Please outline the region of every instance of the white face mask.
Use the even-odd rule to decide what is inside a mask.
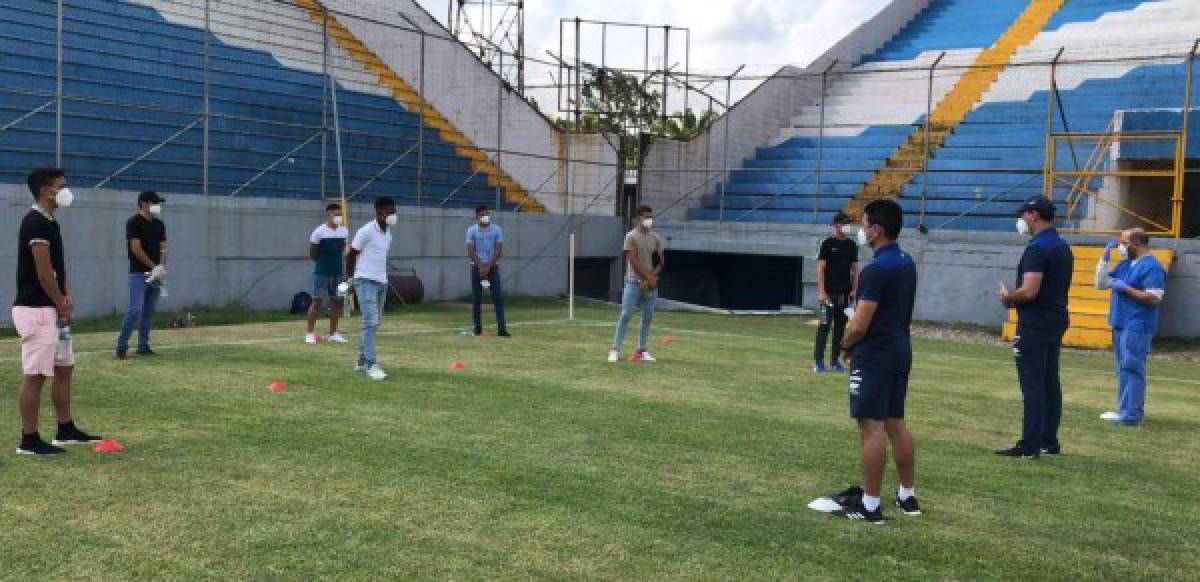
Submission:
[[[73,205],[74,195],[69,188],[64,187],[58,191],[56,198],[56,203],[57,207],[64,208]]]
[[[485,225],[485,226],[490,224],[491,220],[489,215],[484,215],[479,218],[479,222],[481,225]]]
[[[339,215],[335,215],[332,220],[336,227],[337,226],[342,226],[343,222],[343,217]]]
[[[1031,232],[1028,223],[1022,218],[1016,218],[1016,229],[1018,233],[1024,236],[1028,236]]]
[[[652,228],[653,224],[653,219],[651,218],[644,218],[641,223],[644,228],[648,229]]]
[[[153,204],[149,206],[148,211],[154,216],[160,216],[162,212],[162,204]]]
[[[1128,246],[1124,244],[1120,244],[1118,247],[1118,252],[1121,260],[1128,260],[1130,257],[1130,252]]]
[[[385,224],[388,226],[395,226],[398,222],[398,216],[395,214],[389,214],[385,219]]]
[[[860,227],[856,234],[856,240],[859,246],[869,246],[869,241],[866,233],[866,229]]]

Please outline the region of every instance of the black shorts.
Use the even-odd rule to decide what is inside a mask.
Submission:
[[[856,356],[849,378],[850,416],[855,419],[885,421],[889,419],[903,419],[909,375],[911,370],[911,360],[876,364],[860,363]]]

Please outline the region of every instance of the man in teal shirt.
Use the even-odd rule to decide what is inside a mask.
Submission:
[[[1121,426],[1137,426],[1143,422],[1146,385],[1146,364],[1153,337],[1157,330],[1159,305],[1165,294],[1166,273],[1162,265],[1150,252],[1148,235],[1140,227],[1123,231],[1118,242],[1109,242],[1097,266],[1096,288],[1112,290],[1109,317],[1109,324],[1113,331],[1113,345],[1117,363],[1118,386],[1117,401],[1118,411],[1103,413],[1102,419]],[[1119,249],[1120,261],[1110,272],[1108,266],[1109,256],[1115,246]]]
[[[343,280],[342,269],[348,232],[344,225],[340,204],[333,203],[326,206],[325,221],[314,230],[310,237],[309,255],[314,263],[312,290],[312,301],[307,314],[307,326],[305,342],[309,344],[317,344],[317,337],[314,332],[317,318],[325,301],[329,302],[329,319],[330,323],[328,341],[342,343],[348,341],[336,330],[342,311],[341,298],[337,293],[337,285]]]

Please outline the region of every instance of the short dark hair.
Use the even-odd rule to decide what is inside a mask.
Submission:
[[[639,215],[650,213],[654,213],[651,207],[647,205],[639,205],[636,211],[637,215],[641,216]]]
[[[883,228],[886,236],[891,240],[898,239],[903,225],[903,212],[898,203],[889,199],[873,200],[865,206],[863,213],[867,218],[868,224],[877,225]]]
[[[831,224],[841,225],[845,225],[850,223],[851,221],[850,217],[844,212],[840,211],[836,213],[831,222]]]
[[[490,208],[486,205],[481,205],[477,207],[476,206],[475,211],[476,215],[479,215],[490,210]]]
[[[332,204],[328,204],[325,208],[325,211],[328,212],[336,210],[341,210],[341,205],[338,203],[330,203]]]
[[[374,208],[377,210],[388,207],[395,207],[395,203],[393,199],[387,196],[381,196],[376,198],[374,204]]]
[[[65,176],[65,171],[58,168],[38,168],[31,171],[27,179],[27,185],[34,199],[37,199],[42,188],[51,184],[58,178]]]
[[[1136,245],[1148,245],[1150,241],[1150,236],[1142,229],[1136,228],[1131,230],[1129,237],[1131,242]]]

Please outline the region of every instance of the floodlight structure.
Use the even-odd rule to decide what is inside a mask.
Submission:
[[[447,22],[451,34],[474,51],[481,61],[492,69],[511,86],[515,87],[520,94],[525,94],[525,0],[449,0]]]

